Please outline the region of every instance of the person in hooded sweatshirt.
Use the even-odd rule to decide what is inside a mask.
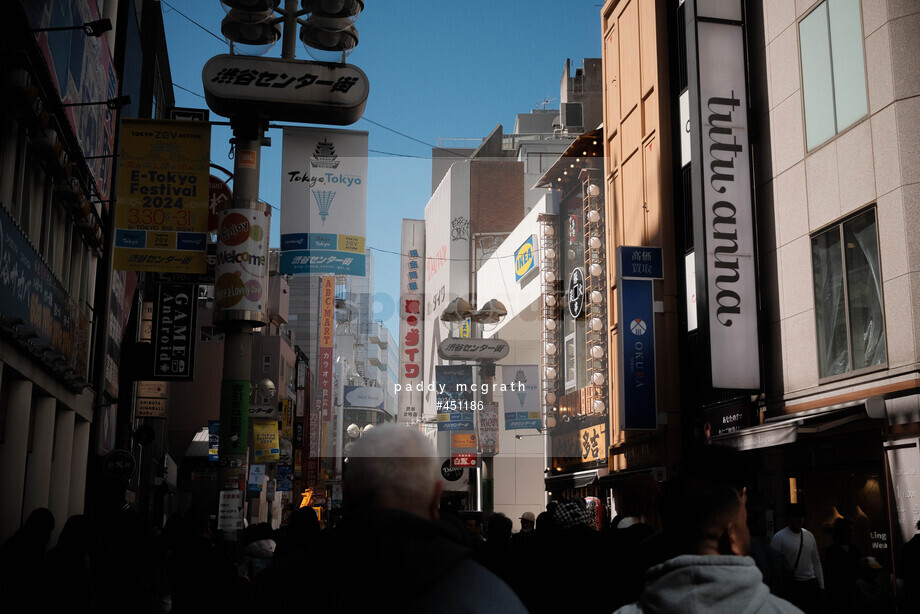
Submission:
[[[334,528],[321,532],[314,548],[279,561],[260,576],[254,591],[266,609],[303,607],[306,602],[312,611],[346,612],[456,613],[500,612],[510,614],[526,614],[525,606],[507,584],[471,558],[469,549],[457,541],[456,532],[439,521],[438,509],[442,485],[435,448],[419,430],[390,423],[365,432],[351,449],[345,463],[343,489],[343,518]],[[332,589],[345,578],[353,578],[350,589]]]
[[[695,455],[691,465],[683,468],[665,491],[664,530],[668,540],[678,555],[648,570],[645,581],[645,588],[637,601],[615,610],[617,614],[650,614],[679,612],[688,614],[735,613],[743,612],[747,614],[801,613],[797,607],[771,593],[754,561],[749,555],[751,539],[747,524],[746,491],[732,485],[738,482],[729,475],[733,467],[742,466],[734,458],[737,453],[727,449],[708,446]]]

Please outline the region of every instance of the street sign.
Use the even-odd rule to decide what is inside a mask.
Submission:
[[[584,269],[577,267],[572,270],[570,277],[567,294],[567,300],[569,312],[573,319],[579,319],[584,312],[585,304],[585,280]]]
[[[445,360],[499,360],[509,354],[509,346],[507,341],[497,338],[466,339],[458,338],[449,338],[440,342],[438,346],[438,356]]]
[[[458,481],[463,476],[463,468],[452,466],[450,459],[444,461],[441,467],[441,474],[444,479],[451,482]]]
[[[451,456],[451,463],[453,467],[466,467],[475,468],[478,464],[477,453],[453,453]]]
[[[369,91],[369,82],[365,73],[355,66],[276,58],[254,57],[223,54],[211,58],[204,66],[202,76],[206,101],[211,110],[224,117],[249,116],[259,119],[319,124],[347,125],[356,122],[363,114]]]

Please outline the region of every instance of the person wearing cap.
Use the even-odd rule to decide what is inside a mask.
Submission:
[[[533,534],[535,526],[535,516],[532,512],[528,511],[519,518],[521,527],[520,531],[514,534],[512,538],[513,541],[523,539],[531,539],[535,535]]]

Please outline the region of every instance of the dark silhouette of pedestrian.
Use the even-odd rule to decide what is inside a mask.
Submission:
[[[320,524],[315,510],[311,507],[305,506],[294,511],[291,516],[291,520],[284,533],[277,535],[273,560],[283,559],[295,553],[307,551],[320,533]]]
[[[183,515],[183,535],[178,545],[170,554],[167,561],[167,573],[172,603],[171,614],[180,614],[204,612],[246,612],[250,606],[248,582],[241,578],[233,561],[216,547],[212,540],[211,525],[208,513],[204,510],[192,509]]]
[[[836,520],[833,526],[832,533],[834,543],[825,548],[824,570],[825,574],[825,589],[828,603],[834,612],[841,614],[850,614],[853,610],[854,587],[859,576],[859,570],[861,555],[858,548],[852,543],[853,531],[853,522],[841,517]]]
[[[44,582],[54,589],[41,591],[34,596],[44,605],[46,611],[64,611],[76,614],[96,612],[95,599],[93,591],[94,586],[90,565],[90,550],[92,535],[90,524],[84,515],[74,515],[67,520],[60,535],[56,546],[46,554]]]
[[[905,596],[904,604],[907,612],[920,612],[920,533],[916,533],[903,547],[900,556],[900,574],[903,581]],[[916,525],[916,529],[920,532],[920,520]]]
[[[440,519],[438,507],[442,486],[436,449],[420,431],[392,423],[365,432],[349,451],[343,474],[343,518],[334,528],[323,530],[307,558],[297,555],[277,562],[256,581],[254,598],[262,610],[284,612],[304,610],[341,613],[398,612],[405,614],[449,614],[489,612],[524,614],[524,606],[507,584],[470,557],[470,550],[456,541],[454,534]],[[367,570],[353,577],[351,583],[342,584],[343,570]]]
[[[46,548],[55,525],[53,514],[46,508],[37,508],[30,513],[25,522],[0,548],[0,595],[30,595],[40,588],[40,579]]]

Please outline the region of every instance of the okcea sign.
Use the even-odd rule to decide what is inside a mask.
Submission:
[[[617,267],[618,311],[620,315],[618,353],[619,361],[619,391],[620,425],[623,430],[654,429],[658,427],[656,384],[653,280],[663,277],[661,248],[622,246],[617,249]]]

